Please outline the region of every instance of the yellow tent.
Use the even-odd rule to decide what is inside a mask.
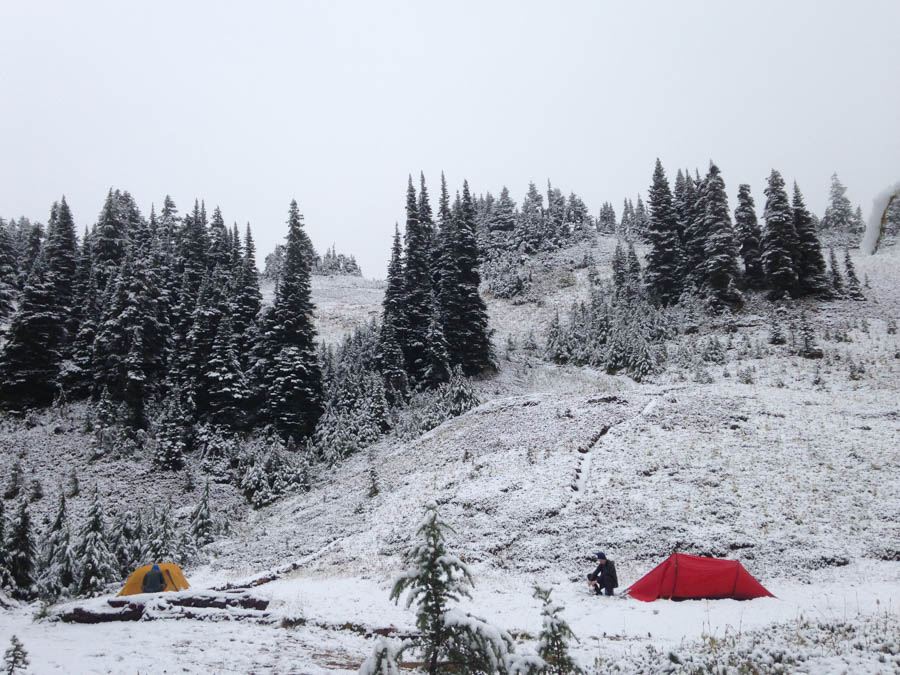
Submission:
[[[178,591],[187,589],[190,587],[180,567],[173,563],[158,563],[160,570],[162,573],[165,583],[164,591]],[[143,592],[142,587],[143,580],[146,573],[150,571],[153,565],[149,564],[136,569],[128,578],[124,587],[118,595],[121,596],[139,594]]]

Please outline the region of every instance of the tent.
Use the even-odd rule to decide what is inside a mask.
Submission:
[[[660,598],[667,599],[697,599],[701,598],[716,599],[726,598],[739,599],[749,599],[761,597],[775,597],[747,572],[740,562],[728,560],[674,553],[662,563],[627,589],[625,593],[636,599],[649,602]]]
[[[158,563],[161,572],[165,581],[165,586],[164,591],[178,591],[187,589],[190,587],[182,571],[179,566],[173,563]],[[123,596],[143,593],[142,584],[145,574],[150,571],[153,565],[149,564],[138,568],[127,579],[125,585],[118,595]]]

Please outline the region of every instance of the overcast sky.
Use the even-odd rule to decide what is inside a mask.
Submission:
[[[530,181],[579,193],[596,216],[602,201],[611,200],[619,214],[623,197],[646,192],[657,155],[673,179],[677,166],[706,168],[711,158],[721,166],[733,207],[738,183],[752,184],[761,216],[763,181],[773,167],[800,184],[812,209],[821,215],[835,170],[866,213],[875,193],[900,177],[900,1],[730,2],[346,2],[54,2],[0,0],[0,216],[25,216],[45,222],[52,201],[65,194],[80,228],[95,221],[109,186],[130,190],[145,213],[170,193],[183,213],[196,196],[221,207],[227,222],[251,223],[261,255],[283,239],[289,201],[296,197],[318,251],[335,243],[339,251],[356,254],[366,276],[384,277],[394,221],[403,222],[407,174],[424,170],[435,203],[441,169],[454,190],[467,178],[475,192],[497,191],[505,184],[519,203]]]

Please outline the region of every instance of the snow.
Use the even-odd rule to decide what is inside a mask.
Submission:
[[[642,384],[586,368],[556,367],[518,349],[502,360],[500,374],[475,383],[484,404],[406,443],[390,436],[320,476],[311,492],[292,495],[258,511],[248,510],[232,487],[211,484],[212,515],[231,514],[232,533],[204,549],[206,562],[185,571],[194,590],[279,576],[252,591],[270,600],[270,623],[173,619],[88,626],[34,620],[40,606],[16,604],[0,611],[0,648],[16,633],[29,653],[31,672],[356,673],[381,637],[415,631],[415,613],[390,599],[392,582],[405,567],[403,555],[414,542],[425,504],[433,500],[455,532],[447,536],[447,551],[468,567],[476,585],[457,611],[474,614],[512,636],[519,654],[533,656],[542,624],[541,603],[531,595],[535,583],[552,588],[554,602],[578,639],[569,649],[587,672],[658,672],[672,651],[680,658],[711,658],[712,640],[767,661],[780,651],[804,658],[806,672],[888,672],[898,669],[896,636],[900,630],[900,363],[900,337],[886,333],[886,318],[900,316],[900,249],[871,256],[853,254],[859,276],[869,276],[868,302],[824,302],[811,316],[826,358],[812,362],[766,344],[768,305],[749,305],[724,365],[707,364],[713,383],[692,382],[689,366],[675,361],[656,381]],[[31,507],[36,523],[55,509],[60,468],[78,465],[83,495],[68,502],[76,521],[84,517],[94,483],[115,507],[161,505],[173,498],[183,521],[200,498],[200,488],[183,498],[183,477],[146,473],[148,457],[120,456],[89,463],[76,407],[39,415],[30,429],[23,421],[4,420],[0,443],[3,469],[21,454],[27,477],[40,477],[47,495]],[[595,550],[603,550],[615,560],[622,590],[675,550],[737,558],[777,598],[649,603],[595,596],[585,584]],[[488,304],[499,345],[534,331],[539,344],[550,318],[586,291],[585,269],[544,283],[544,304],[520,306],[492,298]],[[313,279],[314,298],[321,310],[320,336],[334,340],[343,328],[342,304],[363,320],[378,313],[381,292],[360,279]],[[601,238],[592,253],[606,273],[615,242]],[[848,323],[852,343],[823,340],[824,328]],[[738,354],[742,337],[764,344],[762,358]],[[856,382],[846,376],[848,357],[865,364],[866,375]],[[827,633],[821,623],[854,627],[856,638]],[[741,384],[734,371],[754,365],[755,384]],[[371,467],[376,469],[381,494],[367,499]],[[557,262],[582,258],[577,250],[557,255]],[[825,384],[813,383],[817,366]],[[672,347],[689,347],[695,335]]]

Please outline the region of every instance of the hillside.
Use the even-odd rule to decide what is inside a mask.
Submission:
[[[372,629],[413,627],[413,613],[388,601],[388,593],[426,501],[434,499],[456,532],[450,543],[476,575],[472,610],[513,633],[527,652],[541,625],[531,583],[549,583],[580,641],[574,651],[585,668],[603,672],[616,663],[624,672],[653,671],[671,649],[705,659],[713,637],[736,639],[735,650],[799,653],[815,672],[898,668],[897,650],[853,649],[858,635],[896,635],[900,602],[900,336],[887,333],[887,319],[900,317],[900,252],[894,247],[873,257],[854,256],[859,277],[868,276],[867,300],[807,304],[825,358],[810,361],[791,355],[786,347],[767,345],[769,304],[753,299],[732,335],[714,321],[666,346],[671,358],[664,373],[643,384],[594,370],[549,364],[523,346],[531,332],[541,345],[548,321],[588,293],[587,271],[577,266],[588,249],[606,275],[615,241],[601,237],[595,245],[561,251],[548,258],[538,303],[488,302],[500,363],[500,373],[475,383],[483,404],[410,442],[389,436],[332,470],[321,470],[310,492],[292,495],[258,511],[250,511],[233,487],[213,485],[215,508],[231,522],[231,534],[205,549],[206,563],[185,571],[195,587],[210,587],[266,576],[285,566],[293,568],[256,590],[272,601],[273,624],[187,621],[105,625],[103,645],[93,642],[100,628],[30,621],[36,606],[0,613],[0,639],[15,631],[30,651],[35,672],[118,672],[121,663],[133,672],[354,672],[371,648]],[[128,456],[93,463],[80,424],[84,409],[74,406],[24,420],[5,419],[0,437],[5,467],[19,454],[27,473],[43,482],[46,496],[34,506],[39,519],[49,517],[63,466],[76,465],[84,488],[96,484],[122,509],[172,502],[183,520],[198,495],[185,490],[184,477],[150,471],[147,458]],[[674,550],[739,559],[778,599],[643,604],[633,600],[591,597],[582,580],[597,549],[616,559],[622,591]],[[328,342],[379,312],[383,283],[340,277],[313,280],[319,335]],[[701,344],[714,335],[725,345],[725,363],[696,362]],[[814,621],[847,625],[842,637],[827,639]],[[154,645],[175,628],[173,650],[162,657]],[[88,497],[72,500],[75,513],[84,513]],[[367,497],[374,468],[380,494]],[[860,379],[850,379],[850,363],[864,366]],[[805,630],[805,648],[793,642]]]

